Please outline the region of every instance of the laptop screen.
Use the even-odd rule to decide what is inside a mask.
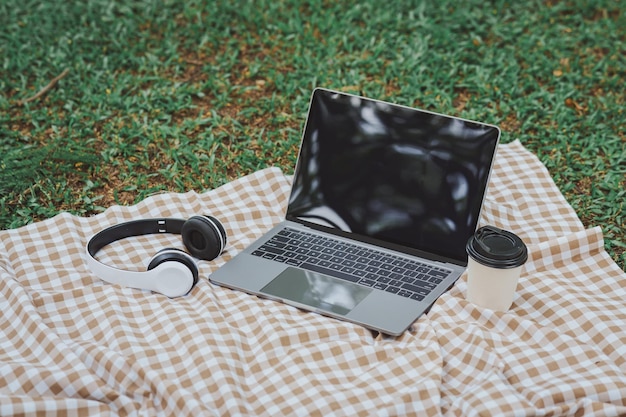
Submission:
[[[312,97],[287,212],[287,219],[351,233],[352,237],[366,241],[384,242],[421,252],[426,252],[466,264],[465,243],[476,228],[499,136],[497,127],[322,89],[316,89]]]

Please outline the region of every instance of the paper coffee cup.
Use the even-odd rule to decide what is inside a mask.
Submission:
[[[514,233],[491,226],[486,226],[477,230],[467,243],[466,248],[468,256],[468,269],[467,300],[479,306],[498,311],[507,311],[512,304],[522,267],[528,258],[527,248],[523,241]]]

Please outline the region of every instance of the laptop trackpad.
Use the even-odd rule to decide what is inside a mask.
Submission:
[[[265,294],[276,297],[286,302],[292,301],[301,304],[307,305],[313,308],[342,315],[347,314],[373,290],[350,282],[313,272],[289,267],[260,290]]]

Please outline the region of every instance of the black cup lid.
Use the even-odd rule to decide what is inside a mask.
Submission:
[[[466,247],[467,254],[476,261],[486,266],[503,269],[514,268],[523,265],[526,261],[528,257],[527,248],[523,241],[514,233],[491,226],[484,226],[476,231],[472,237],[468,240]]]

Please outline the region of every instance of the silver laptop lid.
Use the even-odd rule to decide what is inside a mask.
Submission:
[[[312,96],[287,211],[287,219],[329,232],[411,254],[464,266],[468,263],[464,244],[476,229],[500,132],[496,126],[489,125],[324,89],[316,89]]]

